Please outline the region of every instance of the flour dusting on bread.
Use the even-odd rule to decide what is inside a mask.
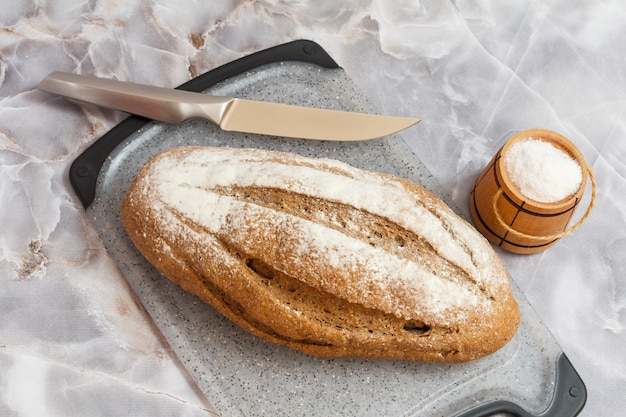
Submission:
[[[495,252],[482,236],[431,193],[408,181],[388,175],[355,168],[334,160],[305,158],[293,154],[247,149],[187,147],[165,151],[148,162],[134,183],[124,203],[123,219],[133,241],[149,260],[175,282],[204,299],[246,329],[269,340],[322,356],[354,356],[456,361],[472,359],[496,351],[514,335],[520,315],[510,290],[509,278]],[[367,327],[362,335],[346,324],[370,321],[372,327],[389,326],[381,331]],[[333,306],[339,306],[349,317],[337,317]],[[268,298],[256,303],[248,297]],[[229,275],[230,282],[214,275]],[[333,322],[334,330],[320,322]],[[474,347],[484,337],[492,339]],[[446,337],[450,340],[448,348],[444,349]]]

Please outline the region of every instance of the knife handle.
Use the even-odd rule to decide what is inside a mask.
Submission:
[[[53,72],[44,79],[39,85],[39,89],[74,99],[134,114],[169,123],[178,123],[193,118],[205,118],[219,125],[225,112],[230,104],[234,99],[230,97],[213,96],[205,94],[139,84],[70,73],[58,72]]]

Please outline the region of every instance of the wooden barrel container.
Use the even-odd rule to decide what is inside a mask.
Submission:
[[[470,195],[470,208],[472,217],[478,230],[491,242],[511,252],[529,254],[540,252],[552,246],[562,237],[580,226],[590,212],[595,199],[595,182],[593,174],[579,151],[574,144],[560,134],[546,130],[534,129],[521,132],[511,137],[497,153],[488,165],[478,177]],[[582,170],[582,181],[577,191],[558,201],[541,202],[524,195],[511,179],[504,165],[506,154],[515,143],[528,138],[548,142],[563,151],[579,164]],[[591,201],[585,214],[570,230],[567,227],[584,193],[588,175],[593,185]]]

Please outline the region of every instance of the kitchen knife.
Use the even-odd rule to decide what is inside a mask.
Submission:
[[[38,88],[48,92],[169,123],[179,123],[192,118],[205,118],[216,124],[223,130],[297,138],[346,141],[351,141],[371,139],[395,133],[419,122],[418,118],[397,117],[321,109],[228,97],[216,96],[174,89],[163,88],[69,73],[53,72],[40,83]]]

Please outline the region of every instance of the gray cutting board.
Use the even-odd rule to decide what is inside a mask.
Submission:
[[[180,289],[158,273],[136,250],[126,235],[119,218],[120,204],[133,178],[146,160],[160,150],[183,145],[253,147],[295,152],[306,156],[338,159],[355,166],[392,173],[422,184],[451,204],[429,172],[398,135],[366,142],[334,142],[298,140],[224,132],[202,119],[177,125],[140,121],[112,132],[101,141],[114,141],[116,145],[107,158],[103,150],[97,152],[104,162],[95,185],[95,199],[88,205],[87,213],[112,256],[169,344],[215,408],[225,416],[413,416],[482,415],[488,410],[508,410],[519,415],[574,415],[566,407],[578,410],[584,405],[585,389],[554,339],[515,285],[514,292],[521,308],[522,320],[518,333],[510,343],[491,356],[465,364],[436,364],[402,361],[316,358],[264,341],[241,330],[198,299]],[[335,109],[376,112],[342,69],[307,62],[265,59],[259,65],[255,60],[229,69],[237,74],[209,88],[207,93]],[[74,164],[71,175],[86,176],[96,168]],[[299,44],[308,55],[319,53],[317,44]],[[568,378],[559,375],[564,365]],[[563,400],[563,389],[580,395],[566,394]],[[420,134],[418,127],[412,129],[413,134]],[[565,414],[549,414],[562,409]]]

